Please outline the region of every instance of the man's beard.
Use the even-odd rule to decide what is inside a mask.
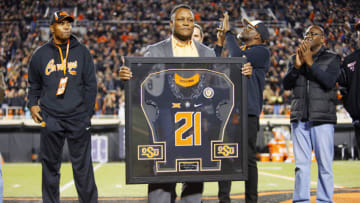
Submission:
[[[243,42],[245,43],[249,41],[249,37],[244,36],[242,33],[239,35],[239,39]]]
[[[62,41],[60,42],[65,42],[70,39],[71,34],[69,35],[63,34],[58,35],[60,36],[56,36],[57,40]]]
[[[191,39],[192,35],[186,36],[182,35],[178,33],[174,32],[174,36],[180,40],[183,41],[187,41]]]

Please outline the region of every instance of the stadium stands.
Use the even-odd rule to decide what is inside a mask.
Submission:
[[[183,1],[138,1],[124,0],[120,1],[108,0],[99,1],[93,0],[59,1],[63,3],[59,6],[57,1],[8,0],[0,2],[0,71],[6,73],[6,81],[7,85],[6,98],[0,113],[3,117],[25,116],[29,114],[26,107],[27,65],[34,50],[46,42],[49,37],[49,15],[60,7],[72,13],[77,18],[73,26],[75,33],[89,48],[96,64],[98,83],[98,96],[96,106],[96,115],[119,115],[119,106],[123,106],[124,95],[118,73],[121,63],[120,56],[141,56],[146,46],[168,37],[170,30],[168,23],[170,10],[176,4],[183,3]],[[356,48],[356,43],[352,26],[359,17],[359,1],[334,0],[306,1],[265,0],[261,1],[240,1],[231,0],[225,1],[215,0],[211,1],[201,0],[187,2],[193,7],[196,20],[204,28],[205,34],[204,43],[210,47],[214,46],[216,39],[216,29],[219,19],[224,11],[229,11],[234,28],[241,28],[241,16],[247,16],[265,21],[272,34],[269,44],[272,52],[271,61],[271,67],[266,79],[268,85],[265,95],[265,105],[263,115],[288,115],[289,109],[290,93],[283,90],[281,80],[285,73],[287,60],[301,40],[304,28],[312,23],[318,24],[324,27],[327,37],[327,46],[344,57]]]

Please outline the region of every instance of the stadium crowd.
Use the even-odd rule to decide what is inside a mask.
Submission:
[[[118,73],[121,65],[121,56],[142,56],[146,46],[167,38],[170,32],[170,28],[168,23],[170,10],[177,4],[185,2],[177,0],[172,1],[160,0],[141,1],[123,0],[119,1],[111,0],[92,0],[62,1],[60,6],[57,1],[8,0],[0,2],[0,71],[6,73],[6,81],[7,87],[5,100],[2,106],[2,114],[26,115],[28,111],[26,105],[27,69],[29,60],[35,48],[44,44],[49,37],[49,33],[41,29],[48,27],[51,14],[60,8],[67,10],[76,17],[73,27],[80,27],[85,28],[85,33],[76,35],[89,48],[92,55],[97,69],[98,89],[96,108],[96,115],[117,115],[124,104],[124,95]],[[239,19],[233,22],[234,27],[241,28],[241,16],[264,20],[272,33],[268,43],[271,51],[271,66],[266,78],[266,85],[264,93],[265,105],[263,110],[265,114],[289,114],[289,108],[290,92],[284,90],[282,86],[282,79],[285,75],[288,58],[302,39],[303,32],[308,25],[317,24],[324,28],[327,37],[326,41],[327,47],[344,57],[353,51],[357,47],[352,25],[359,21],[360,15],[359,7],[360,3],[355,1],[337,0],[304,1],[296,0],[292,1],[280,0],[245,0],[241,1],[229,0],[224,1],[218,0],[196,0],[187,2],[194,10],[196,22],[202,26],[205,33],[204,44],[214,48],[216,41],[216,29],[224,11],[228,11],[232,19]],[[9,107],[17,107],[8,112],[4,111]]]

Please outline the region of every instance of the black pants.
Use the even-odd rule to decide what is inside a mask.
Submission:
[[[76,188],[79,196],[79,201],[85,203],[92,203],[97,202],[98,195],[94,177],[91,155],[91,135],[89,129],[90,125],[90,121],[88,118],[78,119],[56,119],[47,115],[43,115],[46,126],[41,128],[41,133],[40,154],[42,166],[42,187],[43,203],[59,203],[59,185],[61,160],[63,147],[66,137],[68,144]]]
[[[176,195],[177,197],[175,189],[176,187],[176,183],[162,183],[160,184],[149,184],[148,187],[148,199],[149,203],[175,203]],[[183,185],[181,196],[181,202],[186,203],[201,203],[201,198],[203,190],[203,183],[201,182],[184,182]]]
[[[245,199],[247,203],[257,202],[258,196],[258,189],[257,191],[258,183],[258,172],[256,156],[256,149],[257,133],[259,129],[259,118],[256,116],[252,116],[248,115],[248,147],[247,151],[248,155],[248,179],[245,183]],[[220,203],[230,203],[230,199],[231,181],[219,181],[219,190],[218,197]]]

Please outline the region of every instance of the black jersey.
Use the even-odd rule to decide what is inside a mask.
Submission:
[[[151,132],[153,144],[164,144],[164,160],[156,160],[156,172],[198,171],[209,171],[220,170],[221,165],[220,160],[214,160],[212,153],[212,141],[222,142],[225,128],[234,105],[234,85],[226,75],[222,73],[205,69],[169,69],[160,72],[152,73],[145,79],[141,85],[141,105],[145,115]]]

